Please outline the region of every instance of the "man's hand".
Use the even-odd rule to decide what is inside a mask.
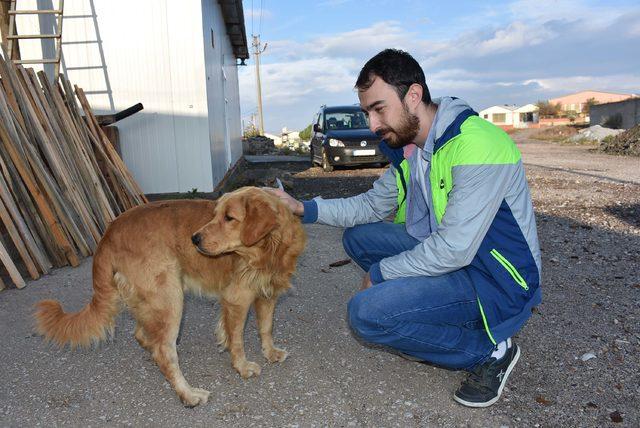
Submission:
[[[304,215],[304,205],[299,201],[294,198],[284,191],[279,189],[267,187],[263,187],[262,189],[267,191],[279,197],[281,201],[283,201],[291,210],[295,215],[302,216]]]
[[[360,288],[361,291],[369,288],[373,285],[372,284],[369,273],[367,272],[364,277]]]

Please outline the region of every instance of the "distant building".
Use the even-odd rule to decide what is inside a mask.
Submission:
[[[595,105],[590,108],[590,125],[600,125],[612,128],[623,129],[629,129],[640,123],[640,97],[636,97],[622,101]]]
[[[632,94],[624,94],[587,90],[548,100],[549,104],[560,104],[562,111],[571,112],[582,113],[584,107],[590,99],[595,100],[597,104],[616,102],[630,98],[635,96]]]
[[[532,104],[528,104],[520,107],[513,105],[496,105],[480,111],[479,115],[486,120],[504,129],[535,127],[538,123],[538,107]]]

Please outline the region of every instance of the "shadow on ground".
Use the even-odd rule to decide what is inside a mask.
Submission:
[[[30,283],[26,289],[0,292],[0,323],[3,327],[3,345],[0,349],[0,425],[137,425],[282,426],[290,425],[375,426],[600,426],[622,421],[622,426],[637,426],[640,422],[640,287],[637,268],[640,264],[640,234],[633,220],[639,204],[611,204],[603,211],[628,223],[630,232],[624,233],[559,214],[538,213],[537,220],[543,256],[543,301],[516,339],[524,351],[500,403],[484,411],[463,408],[450,399],[463,375],[404,360],[397,356],[363,346],[353,338],[345,320],[346,303],[356,291],[362,273],[353,263],[331,269],[328,264],[346,258],[341,246],[341,230],[320,225],[306,225],[309,242],[293,281],[294,289],[282,299],[276,310],[275,340],[291,352],[291,358],[279,365],[264,365],[261,377],[244,381],[231,368],[228,355],[215,352],[213,329],[218,305],[188,296],[179,352],[181,367],[191,384],[214,391],[208,405],[184,410],[147,353],[132,338],[133,321],[126,312],[118,318],[116,338],[94,349],[71,352],[50,347],[32,333],[30,314],[33,304],[43,298],[60,298],[66,310],[78,310],[91,299],[90,258],[77,269],[65,268]],[[323,173],[319,168],[291,169],[292,193],[299,198],[349,196],[368,189],[382,170],[352,169]],[[248,323],[245,340],[249,357],[263,365],[253,316]],[[288,171],[273,166],[254,173],[260,179]],[[544,208],[545,200],[538,198],[536,204]],[[596,357],[582,361],[587,353]]]

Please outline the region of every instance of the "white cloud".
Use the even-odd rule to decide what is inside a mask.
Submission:
[[[292,105],[299,102],[312,93],[340,93],[352,90],[356,75],[359,70],[360,64],[351,59],[322,58],[308,59],[296,61],[272,63],[261,66],[261,82],[263,102],[278,106]],[[254,69],[250,66],[241,70],[240,75],[240,85],[243,89],[242,94],[244,101],[255,105],[256,93],[256,86]]]
[[[543,23],[553,21],[559,21],[570,22],[581,21],[584,26],[585,30],[592,28],[597,28],[608,25],[612,21],[634,10],[634,8],[626,8],[618,6],[612,7],[605,2],[600,5],[596,5],[590,4],[583,0],[565,0],[561,1],[555,0],[518,0],[511,3],[508,7],[512,20],[519,20],[532,23]]]
[[[539,79],[531,79],[524,82],[526,84],[533,83],[538,84],[542,92],[571,92],[589,89],[598,90],[625,91],[633,93],[640,89],[640,75],[634,74],[612,74],[610,75],[588,76],[576,76],[558,77]]]
[[[296,60],[307,57],[318,57],[349,58],[358,57],[367,58],[385,48],[391,47],[407,49],[418,40],[416,35],[408,31],[397,22],[393,21],[384,21],[375,23],[368,27],[331,35],[319,35],[312,38],[307,42],[301,42],[291,39],[274,41],[269,43],[269,54],[273,57],[287,58],[291,60]]]
[[[433,96],[454,95],[468,99],[474,107],[508,103],[524,104],[570,92],[588,89],[636,93],[640,91],[640,61],[636,46],[640,45],[640,8],[593,7],[581,0],[556,1],[552,0],[531,1],[517,0],[506,9],[488,8],[479,16],[460,18],[464,23],[462,32],[453,29],[437,40],[429,40],[407,28],[417,28],[397,21],[376,22],[367,27],[330,35],[318,34],[302,41],[294,39],[272,41],[262,58],[263,97],[267,124],[274,123],[274,129],[285,125],[293,129],[304,128],[318,105],[325,103],[352,103],[358,101],[353,86],[358,73],[365,61],[384,48],[394,47],[408,50],[423,66]],[[240,80],[243,108],[247,112],[256,106],[254,68],[250,66],[241,70]],[[494,22],[507,22],[500,26]]]

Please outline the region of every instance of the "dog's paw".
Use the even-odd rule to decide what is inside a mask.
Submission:
[[[246,361],[239,363],[234,366],[242,378],[246,379],[255,376],[259,376],[261,372],[261,367],[256,363],[250,361]]]
[[[208,400],[210,393],[209,391],[199,388],[191,388],[190,388],[182,393],[179,393],[180,398],[183,403],[185,407],[194,407],[200,404],[205,404]]]
[[[281,362],[285,360],[288,356],[288,352],[286,350],[273,347],[270,349],[263,349],[262,351],[264,356],[270,363]]]

